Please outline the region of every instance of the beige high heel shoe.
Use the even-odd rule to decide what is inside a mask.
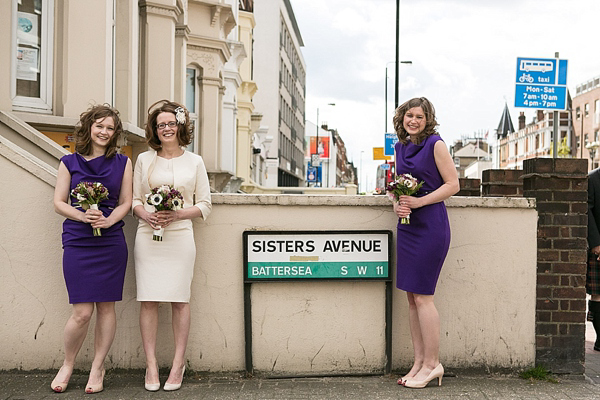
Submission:
[[[412,379],[406,380],[402,385],[409,388],[425,388],[429,382],[438,377],[438,386],[441,386],[444,373],[444,368],[440,362],[430,373],[425,379],[421,381],[411,380]]]
[[[103,368],[102,373],[101,381],[99,384],[91,385],[86,385],[85,393],[88,394],[92,394],[97,393],[103,391],[103,382],[105,374],[105,370]]]
[[[145,380],[145,389],[148,391],[154,392],[159,390],[160,388],[160,379],[158,383],[147,383],[146,381],[147,377],[147,373],[148,369],[146,369]],[[157,371],[159,371],[158,364],[156,365]]]
[[[51,385],[52,390],[57,393],[62,393],[66,391],[70,378],[66,381],[64,382],[59,382],[57,381],[57,377],[62,369],[62,365],[56,376],[52,382]]]
[[[165,382],[163,389],[165,391],[174,391],[180,389],[180,388],[182,384],[185,372],[185,366],[184,364],[182,371],[182,377],[180,382],[175,384],[173,384]]]

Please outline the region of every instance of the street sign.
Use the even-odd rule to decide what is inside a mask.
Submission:
[[[384,155],[389,156],[393,156],[394,154],[394,147],[395,145],[398,141],[397,135],[394,133],[385,133],[385,138]]]
[[[312,154],[311,159],[311,165],[317,167],[315,166],[320,166],[321,161],[320,160],[320,155],[318,154]]]
[[[391,157],[389,156],[384,155],[384,148],[382,147],[374,147],[373,150],[373,160],[390,160]]]
[[[390,164],[384,163],[386,164],[381,164],[380,166],[381,170],[389,170],[390,168]]]
[[[317,168],[315,167],[308,167],[307,170],[307,181],[310,182],[316,182],[317,180]]]
[[[515,97],[515,107],[528,108],[560,110],[566,109],[566,100],[567,69],[568,61],[559,59],[523,58],[517,58],[517,65]]]

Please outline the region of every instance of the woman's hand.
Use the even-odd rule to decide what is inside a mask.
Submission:
[[[158,223],[162,228],[166,227],[178,219],[177,215],[177,211],[160,211],[156,213],[155,213],[157,217]]]
[[[161,226],[158,222],[159,219],[157,213],[152,213],[145,211],[142,206],[142,212],[138,214],[138,217],[143,219],[144,221],[150,225],[152,229],[156,230],[160,228]]]
[[[81,219],[80,217],[81,222],[92,224],[93,227],[97,227],[93,225],[93,224],[100,220],[102,218],[104,218],[102,211],[98,210],[88,209],[83,213],[81,215]]]
[[[394,202],[393,205],[394,213],[400,218],[405,218],[409,216],[411,212],[411,209],[401,201],[397,202]]]
[[[411,209],[419,208],[423,206],[421,199],[421,198],[413,196],[401,195],[398,202],[402,205],[404,205],[410,208]]]
[[[95,221],[91,222],[92,229],[93,228],[98,228],[107,229],[111,227],[114,223],[112,217],[111,219],[112,213],[108,218],[106,217],[100,212],[100,214]]]

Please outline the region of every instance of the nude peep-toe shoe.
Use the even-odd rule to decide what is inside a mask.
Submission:
[[[425,388],[430,382],[436,378],[438,378],[438,386],[441,386],[442,380],[444,373],[444,368],[440,362],[430,373],[424,380],[420,381],[413,380],[409,379],[403,382],[403,386],[410,388]]]
[[[160,388],[160,381],[157,383],[147,383],[146,381],[147,377],[147,373],[148,369],[146,369],[145,380],[145,389],[148,391],[154,392],[159,390]],[[158,364],[157,366],[157,372],[158,370]]]
[[[56,376],[55,379],[52,381],[51,386],[52,390],[57,393],[61,393],[66,391],[69,381],[70,380],[68,380],[64,382],[58,382]],[[57,374],[57,376],[58,376],[62,367],[62,365]]]
[[[102,373],[101,381],[99,384],[91,385],[86,385],[85,393],[88,394],[92,394],[97,393],[103,391],[103,382],[105,374],[105,370],[103,368]]]
[[[182,371],[182,377],[180,382],[175,384],[170,384],[172,383],[165,382],[163,389],[165,391],[174,391],[180,389],[180,388],[182,384],[185,372],[185,366],[184,364]]]

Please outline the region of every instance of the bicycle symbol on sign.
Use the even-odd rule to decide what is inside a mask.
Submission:
[[[534,79],[530,74],[527,74],[523,73],[519,78],[519,82],[524,83],[524,82],[531,83],[535,80]]]

